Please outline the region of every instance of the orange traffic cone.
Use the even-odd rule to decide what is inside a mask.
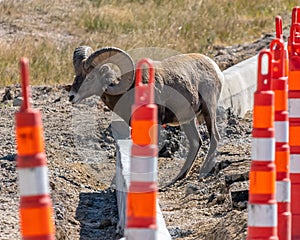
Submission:
[[[250,184],[248,210],[248,240],[260,239],[277,240],[277,208],[275,196],[275,179],[276,175],[275,170],[275,148],[274,125],[274,93],[271,89],[271,66],[272,56],[270,50],[264,50],[260,52],[258,59],[258,75],[257,90],[254,94],[253,123],[252,140],[252,157],[250,175]],[[267,72],[263,71],[262,63],[265,58],[267,59],[268,67]]]
[[[151,60],[147,59],[144,59],[138,62],[136,72],[135,99],[135,103],[132,107],[132,116],[131,120],[132,134],[132,144],[130,170],[130,180],[129,191],[127,195],[127,219],[125,233],[127,240],[138,240],[146,238],[146,239],[153,240],[157,239],[156,211],[157,197],[157,160],[158,148],[157,144],[158,140],[157,117],[157,106],[154,102],[154,70]],[[148,65],[149,75],[149,80],[148,84],[142,84],[142,65]]]
[[[29,64],[28,59],[22,58],[20,62],[21,68],[22,89],[23,97],[23,102],[20,111],[16,113],[16,139],[18,156],[17,157],[17,165],[19,182],[20,200],[20,223],[22,239],[27,240],[53,240],[55,234],[53,218],[53,212],[51,200],[49,194],[49,188],[47,162],[45,153],[41,115],[39,111],[31,108],[29,98],[30,98],[29,87]]]

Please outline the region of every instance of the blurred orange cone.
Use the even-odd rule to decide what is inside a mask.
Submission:
[[[127,219],[125,233],[126,239],[131,240],[138,240],[142,239],[153,240],[157,240],[156,208],[157,200],[157,160],[158,148],[157,144],[158,140],[157,117],[157,106],[154,102],[154,69],[151,59],[143,59],[137,63],[136,75],[135,96],[135,103],[132,107],[132,116],[131,120],[132,134],[132,144],[130,170],[130,182],[129,191],[127,195]],[[148,84],[142,84],[142,66],[147,64],[149,73],[149,80]]]
[[[29,98],[30,98],[29,87],[29,62],[27,58],[22,58],[20,61],[22,85],[23,102],[19,112],[17,112],[15,116],[16,120],[16,125],[17,161],[20,197],[20,222],[22,239],[31,240],[53,240],[55,233],[53,217],[53,212],[51,200],[49,194],[49,188],[47,162],[45,153],[41,115],[39,111],[31,108]]]

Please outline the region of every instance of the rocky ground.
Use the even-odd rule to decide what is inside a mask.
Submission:
[[[56,239],[116,239],[120,238],[115,232],[118,221],[115,192],[111,185],[115,169],[115,143],[110,130],[110,123],[112,119],[112,114],[97,97],[90,98],[82,104],[75,107],[68,103],[68,95],[63,86],[37,86],[32,89],[32,100],[33,106],[42,112],[51,192],[55,216],[56,234]],[[159,193],[161,208],[169,231],[173,239],[225,239],[245,239],[247,227],[247,214],[246,209],[247,201],[248,175],[250,163],[250,152],[252,117],[250,112],[243,118],[238,117],[228,109],[226,117],[219,120],[218,127],[221,133],[222,138],[218,148],[217,163],[213,175],[205,179],[199,180],[198,173],[209,142],[205,126],[200,125],[199,129],[204,140],[204,144],[201,149],[191,172],[187,178]],[[17,178],[14,115],[19,109],[18,100],[20,93],[20,86],[9,86],[0,88],[0,220],[0,240],[20,239],[18,219],[18,182]],[[254,43],[229,47],[214,47],[214,58],[223,69],[256,54],[260,50],[268,45],[273,35],[268,35]],[[160,183],[175,176],[183,162],[179,154],[170,152],[172,157],[159,158],[159,171]],[[170,129],[167,133],[167,143],[175,149],[185,144],[184,138],[178,129]]]

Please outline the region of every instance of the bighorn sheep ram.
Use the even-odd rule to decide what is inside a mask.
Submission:
[[[196,126],[196,119],[201,122],[205,121],[207,126],[210,137],[210,146],[207,154],[200,171],[200,176],[205,176],[211,171],[215,163],[214,157],[218,142],[220,138],[216,125],[216,116],[217,104],[222,87],[224,77],[216,63],[208,57],[197,53],[176,55],[161,61],[154,61],[155,75],[155,98],[158,105],[158,120],[159,124],[180,125],[187,137],[189,142],[189,151],[185,162],[180,172],[173,181],[174,182],[185,177],[195,161],[198,151],[202,143],[201,138]],[[93,95],[99,95],[104,103],[113,111],[128,123],[130,122],[131,108],[134,101],[133,94],[128,94],[134,89],[135,75],[135,66],[132,59],[127,53],[120,49],[112,47],[103,48],[94,52],[89,46],[81,46],[75,49],[73,57],[73,63],[76,75],[69,94],[69,100],[73,103],[77,103],[84,99]],[[119,68],[120,75],[118,78],[116,71],[111,64],[113,64]],[[143,73],[143,81],[147,80],[147,74]]]

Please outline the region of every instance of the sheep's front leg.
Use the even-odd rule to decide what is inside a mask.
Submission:
[[[164,156],[168,155],[167,150],[167,143],[165,142],[166,138],[164,129],[162,125],[160,123],[158,126],[158,143],[159,149],[158,156],[161,157],[166,157]]]
[[[196,118],[188,123],[182,124],[181,126],[187,137],[189,142],[189,151],[185,162],[178,175],[177,176],[169,185],[183,178],[187,175],[193,164],[197,156],[199,149],[200,148],[202,144],[202,139],[201,141],[200,135],[196,126]]]

